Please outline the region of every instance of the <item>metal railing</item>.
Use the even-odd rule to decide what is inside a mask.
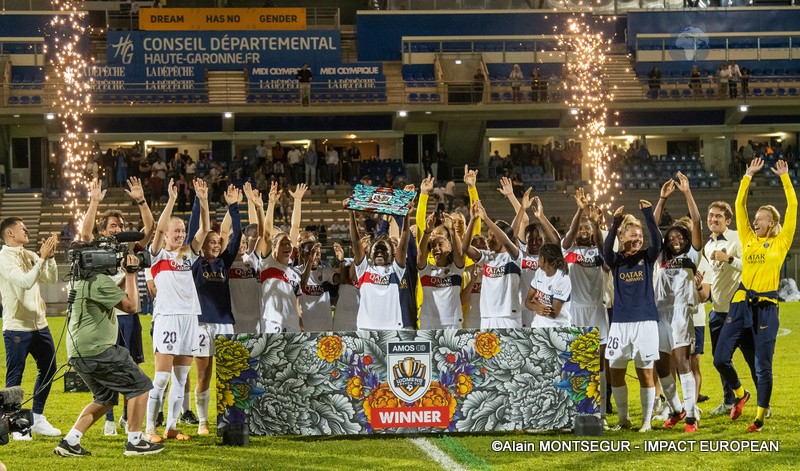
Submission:
[[[569,89],[568,85],[555,77],[544,77],[535,85],[526,78],[516,94],[508,79],[488,79],[483,82],[402,81],[400,86],[394,83],[369,79],[331,83],[317,82],[311,84],[310,99],[312,104],[360,105],[409,104],[449,105],[490,104],[510,105],[543,103],[560,104]],[[301,104],[299,85],[292,79],[273,82],[255,82],[233,81],[221,84],[217,81],[211,89],[207,83],[177,80],[147,83],[108,83],[100,85],[92,93],[92,103],[95,107],[129,105],[263,105]],[[744,87],[741,79],[723,86],[716,77],[702,76],[698,88],[687,78],[662,78],[658,87],[651,89],[647,78],[642,78],[623,93],[615,92],[615,102],[655,101],[659,100],[688,101],[735,100],[745,103],[771,99],[800,99],[800,76],[751,76]],[[58,85],[50,81],[46,83],[0,83],[0,108],[42,107],[46,110],[55,109]],[[735,82],[736,94],[730,93]],[[605,91],[614,92],[607,85]]]

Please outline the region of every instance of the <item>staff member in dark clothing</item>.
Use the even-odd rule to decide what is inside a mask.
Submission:
[[[301,102],[303,106],[309,106],[310,102],[310,87],[313,76],[312,72],[309,69],[307,64],[303,64],[302,68],[297,71],[296,77],[298,80],[301,93]]]

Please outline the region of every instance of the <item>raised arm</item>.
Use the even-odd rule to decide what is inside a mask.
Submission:
[[[622,221],[624,213],[624,206],[620,206],[614,211],[612,223],[606,236],[603,246],[603,256],[608,266],[613,267],[616,263],[617,256],[614,250],[614,245],[619,227]]]
[[[125,190],[126,194],[134,200],[139,207],[140,215],[143,226],[142,232],[143,234],[143,238],[141,242],[142,246],[146,246],[149,242],[153,234],[155,227],[154,217],[145,197],[143,188],[140,179],[136,177],[130,177],[127,182],[129,187],[130,188]]]
[[[505,196],[511,204],[516,214],[519,213],[520,203],[514,194],[512,181],[506,177],[502,177],[500,181],[500,188],[498,188],[498,192]],[[520,223],[515,230],[514,233],[517,239],[521,241],[525,239],[525,229],[530,221],[526,211],[524,211]]]
[[[557,230],[547,218],[544,213],[542,203],[538,196],[533,198],[532,207],[533,216],[539,221],[544,230],[545,234],[551,243],[558,244],[560,241],[560,237]]]
[[[453,217],[445,213],[444,218],[444,224],[450,233],[452,249],[453,261],[456,267],[463,268],[465,263],[465,259],[462,242],[461,238],[456,233],[454,229],[454,221]]]
[[[242,228],[239,210],[239,203],[242,197],[241,190],[237,189],[234,185],[229,185],[227,190],[224,196],[225,200],[228,205],[228,211],[226,215],[230,221],[232,235],[225,245],[227,248],[221,255],[225,264],[228,268],[232,265],[238,253],[242,237]]]
[[[427,228],[427,206],[430,192],[433,188],[434,178],[429,175],[421,183],[415,219],[415,223],[417,227],[417,238],[422,239],[422,234]]]
[[[662,185],[658,202],[656,206],[654,215],[655,219],[657,225],[660,225],[664,209],[666,205],[667,200],[675,190],[675,181],[671,178]]]
[[[265,221],[265,217],[263,203],[260,192],[252,188],[250,182],[246,182],[244,186],[243,191],[247,199],[249,221],[257,225],[256,233],[260,237],[263,231]]]
[[[524,240],[524,228],[522,228],[523,220],[527,220],[527,211],[533,203],[534,198],[530,196],[532,189],[530,188],[524,193],[523,197],[522,204],[518,203],[514,220],[512,222],[512,228],[513,234],[515,234],[518,240]]]
[[[156,228],[151,246],[151,254],[154,255],[158,254],[163,246],[164,242],[164,237],[177,197],[177,190],[172,179],[169,180],[168,187],[168,200],[161,212]]]
[[[90,242],[94,239],[93,233],[99,204],[104,198],[107,190],[102,190],[101,184],[99,180],[96,179],[89,182],[88,186],[90,202],[81,224],[79,236],[81,241]]]
[[[786,161],[780,160],[776,163],[776,167],[770,170],[780,177],[787,202],[787,207],[783,222],[783,226],[778,236],[778,240],[784,244],[788,251],[792,243],[796,229],[798,202],[794,187],[788,174],[788,166]]]
[[[0,270],[2,270],[3,277],[12,285],[25,290],[30,289],[43,277],[47,267],[45,266],[54,255],[58,240],[51,237],[45,241],[40,249],[39,256],[34,259],[31,269],[23,271],[16,257],[8,256],[0,256]]]
[[[488,230],[492,231],[495,237],[497,237],[510,255],[516,260],[519,256],[519,249],[516,243],[509,238],[504,231],[501,230],[487,215],[480,201],[476,201],[476,205],[478,206],[479,216],[486,223]]]
[[[735,203],[735,210],[736,228],[741,240],[742,246],[746,245],[748,241],[755,236],[750,225],[750,221],[747,212],[747,202],[750,184],[754,175],[760,171],[764,165],[763,159],[759,158],[754,158],[748,167],[745,174],[741,180],[738,191]]]
[[[281,190],[279,190],[276,181],[271,184],[263,229],[255,249],[258,256],[264,258],[271,252],[271,239],[274,228],[274,213],[276,203],[280,196]]]
[[[307,186],[303,183],[297,185],[294,192],[289,191],[289,194],[293,197],[294,201],[293,209],[291,219],[291,224],[289,236],[291,242],[294,247],[298,247],[302,210],[302,199],[307,190]]]
[[[479,201],[479,195],[476,186],[478,170],[470,170],[467,164],[465,165],[463,182],[467,185],[470,207],[477,201]],[[481,234],[481,221],[477,220],[473,229],[475,235]]]
[[[562,242],[562,249],[569,249],[574,243],[584,211],[588,204],[588,200],[584,192],[583,188],[578,188],[574,197],[577,205],[577,210],[571,222],[570,227]]]
[[[692,222],[692,229],[691,233],[692,239],[691,243],[693,248],[698,251],[702,250],[703,241],[702,234],[701,215],[695,200],[692,194],[688,178],[683,173],[678,172],[679,181],[677,185],[678,189],[684,194],[687,204]]]
[[[410,225],[411,227],[410,216],[414,209],[409,209],[404,221],[399,243],[395,255],[395,263],[402,268],[406,268],[406,258],[410,236]]]
[[[477,261],[481,255],[477,249],[471,245],[475,233],[474,228],[479,222],[479,218],[477,208],[477,201],[470,206],[470,220],[468,224],[462,241],[462,245],[465,255],[474,261]]]
[[[661,234],[655,221],[651,204],[645,200],[640,200],[640,208],[642,212],[648,229],[649,241],[649,245],[647,249],[647,255],[648,259],[652,264],[656,261],[661,250],[662,245]]]
[[[466,305],[470,303],[470,298],[471,292],[474,286],[478,281],[480,279],[483,266],[478,264],[474,264],[466,269],[469,271],[469,280],[467,284],[461,289],[460,294],[460,301],[462,305]]]
[[[308,280],[312,271],[312,267],[319,262],[321,249],[321,243],[316,243],[312,248],[307,260],[305,260],[304,269],[301,275],[301,285],[304,289],[308,284]]]
[[[349,215],[349,228],[350,236],[354,258],[354,264],[359,265],[363,260],[365,255],[363,246],[362,245],[355,218],[355,212],[351,210],[348,210]]]
[[[205,181],[201,179],[195,179],[195,192],[199,201],[200,209],[199,227],[197,232],[194,237],[190,240],[191,248],[195,253],[199,253],[207,235],[210,231],[210,217],[208,203],[208,187]]]
[[[429,246],[430,236],[433,229],[434,219],[435,215],[431,213],[427,218],[425,226],[426,230],[422,231],[422,235],[419,241],[419,246],[416,263],[418,270],[424,269],[427,265],[427,258],[429,251]]]

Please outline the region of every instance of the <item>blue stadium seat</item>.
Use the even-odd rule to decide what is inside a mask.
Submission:
[[[765,96],[771,97],[775,95],[775,90],[771,87],[767,87],[765,90]]]
[[[430,96],[430,101],[433,102],[440,102],[440,95],[437,93],[432,93]]]
[[[8,103],[10,105],[16,105],[20,103],[19,97],[15,96],[11,96],[10,98],[9,96]]]
[[[760,97],[762,96],[762,92],[761,88],[757,87],[753,89],[753,96],[756,97]]]

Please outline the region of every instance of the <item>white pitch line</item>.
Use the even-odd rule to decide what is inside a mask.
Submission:
[[[785,328],[779,328],[779,332],[778,332],[777,336],[785,336],[790,334],[793,332],[789,329]]]
[[[460,465],[443,451],[427,439],[425,438],[417,437],[415,438],[408,438],[411,442],[423,451],[438,464],[444,469],[450,471],[466,471],[466,469]]]

